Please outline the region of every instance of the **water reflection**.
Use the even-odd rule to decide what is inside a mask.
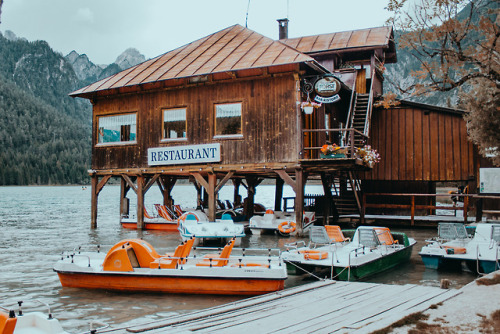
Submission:
[[[139,231],[122,229],[118,222],[119,204],[119,186],[105,186],[99,195],[98,229],[90,229],[90,190],[84,190],[80,187],[0,187],[0,298],[0,305],[14,305],[19,300],[30,300],[39,299],[49,304],[53,312],[66,330],[76,333],[88,329],[88,323],[92,320],[104,321],[114,325],[126,322],[145,321],[167,316],[215,306],[240,299],[240,297],[181,295],[162,295],[139,293],[124,293],[62,288],[52,266],[59,259],[62,252],[74,249],[79,246],[92,247],[101,244],[104,251],[120,240],[127,238],[142,238],[151,243],[161,254],[171,250],[181,241],[179,234],[159,231]],[[451,287],[460,287],[476,278],[469,272],[440,272],[425,269],[417,251],[425,244],[425,239],[435,235],[436,230],[408,230],[396,229],[407,233],[418,241],[410,262],[386,273],[371,277],[367,281],[380,283],[401,284],[411,283],[438,286],[441,279],[446,278],[452,282]],[[271,235],[249,235],[242,242],[242,248],[276,248],[285,249],[285,244],[298,240],[294,237],[286,238]],[[186,207],[194,207],[196,196],[195,188],[187,184],[174,187],[173,195],[177,202]],[[259,186],[256,200],[268,207],[272,207],[274,199],[274,186]],[[161,193],[152,187],[146,197],[146,207],[161,202]],[[289,287],[310,282],[305,276],[290,276],[284,284]],[[223,187],[220,196],[222,200],[231,199],[233,195],[233,187]],[[308,186],[306,193],[322,193],[322,186]],[[25,309],[45,311],[38,303],[27,304]],[[293,191],[285,186],[284,196],[293,196]],[[135,198],[130,200],[133,213]]]

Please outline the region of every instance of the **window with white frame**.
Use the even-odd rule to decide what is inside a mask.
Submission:
[[[109,143],[136,142],[136,115],[134,112],[133,114],[129,114],[110,116],[102,116],[98,118],[98,143],[100,144]]]
[[[215,136],[227,136],[242,135],[242,103],[229,103],[225,104],[215,104]]]
[[[186,134],[186,108],[178,108],[174,109],[163,109],[163,139],[168,140],[182,139],[187,137]]]

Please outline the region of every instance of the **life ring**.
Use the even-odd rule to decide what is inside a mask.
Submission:
[[[300,250],[302,251],[297,251],[301,254],[303,254],[305,260],[319,260],[326,259],[328,256],[328,252],[316,250]]]
[[[294,232],[296,229],[296,224],[297,223],[293,222],[284,221],[278,225],[278,229],[280,233],[287,235]]]

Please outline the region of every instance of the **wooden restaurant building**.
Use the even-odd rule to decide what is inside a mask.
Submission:
[[[152,185],[158,184],[166,205],[172,205],[171,191],[177,179],[189,179],[197,187],[199,199],[204,198],[210,220],[215,220],[217,193],[230,179],[235,186],[235,202],[240,184],[248,189],[247,214],[251,215],[256,188],[263,179],[274,179],[276,183],[275,210],[280,210],[284,183],[289,185],[296,193],[294,208],[300,223],[304,206],[304,187],[308,179],[322,180],[326,199],[350,197],[359,213],[362,204],[359,193],[363,178],[374,184],[377,179],[398,178],[432,182],[435,159],[425,166],[432,153],[433,132],[425,133],[423,129],[437,117],[445,130],[451,125],[460,128],[460,146],[471,147],[461,139],[466,125],[414,110],[384,111],[377,116],[372,103],[382,93],[384,64],[397,61],[391,26],[289,39],[285,37],[288,20],[280,20],[280,40],[273,40],[236,24],[73,92],[70,96],[90,99],[93,106],[93,123],[91,175],[92,185],[91,225],[97,227],[97,200],[100,191],[112,176],[121,179],[121,213],[128,213],[127,193],[131,188],[137,195],[137,219],[139,228],[143,226],[144,195]],[[371,174],[372,167],[356,157],[355,149],[369,142],[392,160],[378,165],[376,174]],[[415,146],[404,146],[405,154],[414,155],[413,160],[402,161],[401,148],[393,142],[409,135],[408,130],[417,141],[429,145],[418,156],[410,152]],[[320,150],[324,144],[334,144],[343,147],[344,155],[339,158],[325,159]],[[453,160],[453,173],[468,178],[474,167],[467,163],[463,166]],[[470,158],[470,151],[457,152],[451,147],[452,154]],[[330,216],[329,205],[325,205],[325,218]],[[416,121],[418,127],[412,131],[411,121]],[[456,176],[438,171],[452,180]],[[421,162],[412,170],[411,164]],[[331,192],[338,185],[341,190]]]

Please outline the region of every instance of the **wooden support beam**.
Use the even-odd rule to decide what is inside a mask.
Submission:
[[[144,227],[144,176],[142,175],[138,175],[137,178],[137,187],[136,191],[137,197],[137,229],[143,229]]]
[[[278,174],[284,181],[286,183],[295,191],[293,192],[297,192],[297,185],[296,180],[293,180],[285,170],[274,170],[274,172]],[[296,178],[297,180],[297,177]]]
[[[106,184],[111,177],[111,175],[105,175],[98,184],[96,190],[97,194],[99,194],[102,189]]]
[[[149,178],[144,187],[144,193],[146,193],[150,188],[158,179],[160,175],[161,174],[156,174],[152,176],[154,177]]]
[[[208,215],[209,221],[214,222],[216,221],[216,192],[215,192],[217,177],[215,174],[209,174],[208,177],[208,188],[206,188],[206,190],[208,194],[208,205],[209,213]]]
[[[220,190],[234,174],[234,171],[229,171],[224,177],[217,185],[215,189],[215,193],[218,193]]]
[[[281,205],[283,196],[283,192],[284,180],[281,178],[276,178],[275,195],[275,201],[274,210],[277,211],[282,211],[281,209]]]
[[[129,199],[127,198],[127,194],[130,189],[130,187],[123,178],[120,178],[120,220],[122,216],[128,216],[129,214]]]
[[[174,177],[166,176],[161,176],[157,181],[157,183],[162,194],[163,198],[163,205],[170,207],[172,207],[174,203],[174,201],[172,197],[171,196],[171,192],[178,178]]]
[[[91,178],[91,228],[93,229],[97,228],[97,223],[98,193],[97,189],[98,183],[98,176],[92,173]]]
[[[131,180],[129,176],[125,174],[121,174],[121,176],[127,183],[133,191],[137,194],[137,188],[133,181]]]
[[[191,175],[193,176],[200,185],[206,189],[210,188],[208,183],[203,177],[200,173],[192,173]]]
[[[303,222],[304,200],[304,189],[305,183],[304,173],[302,169],[296,169],[295,176],[296,176],[295,180],[296,184],[295,193],[296,193],[295,202],[295,207],[296,223],[297,233],[299,236],[303,236]]]

